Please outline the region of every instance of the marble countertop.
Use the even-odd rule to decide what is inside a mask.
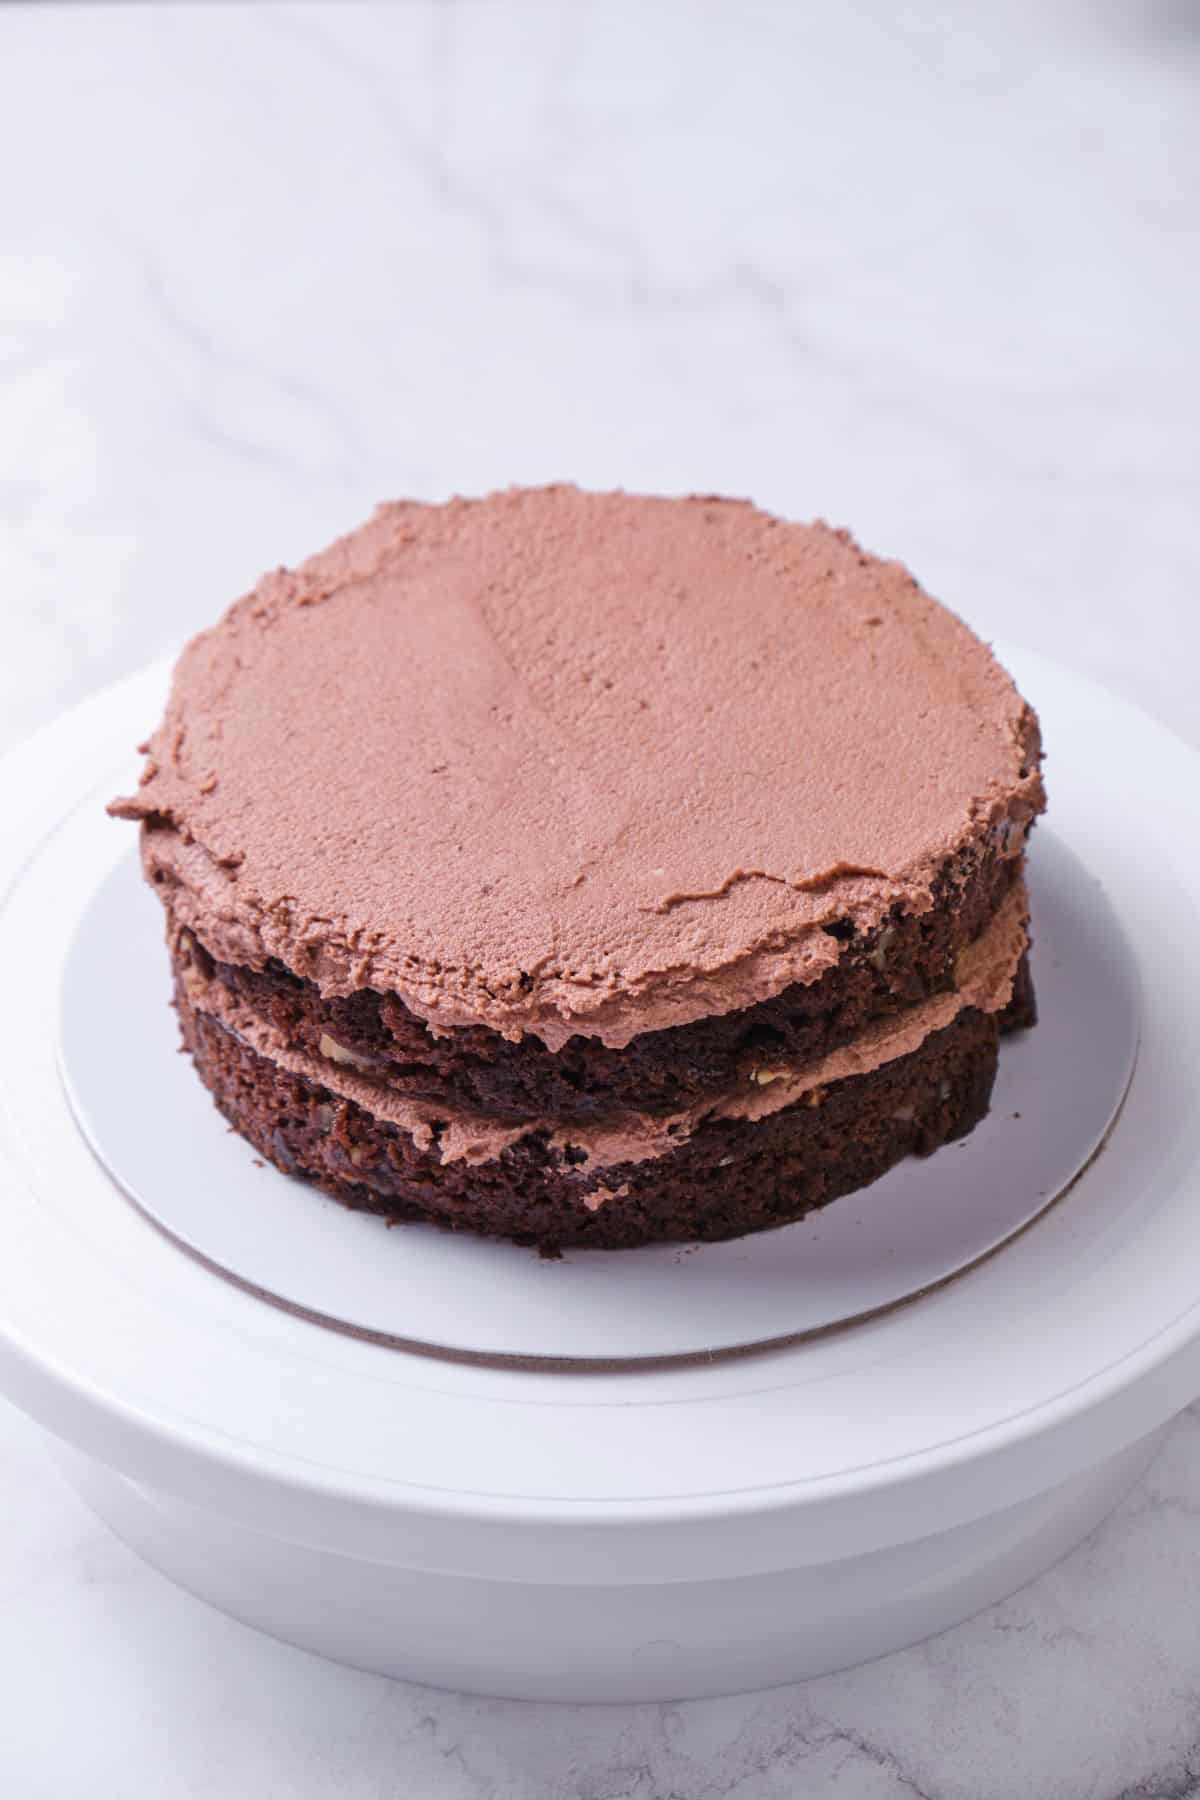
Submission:
[[[794,516],[823,515],[901,560],[981,630],[1074,662],[1199,744],[1200,577],[1197,169],[1200,164],[1200,13],[1169,0],[885,6],[413,2],[409,4],[3,8],[0,29],[0,582],[8,656],[0,666],[0,749],[93,688],[174,645],[268,566],[303,555],[388,495],[440,496],[524,479],[743,493]],[[675,1706],[559,1709],[455,1697],[353,1674],[255,1636],[166,1585],[85,1514],[50,1467],[33,1427],[0,1406],[0,1792],[25,1800],[238,1800],[249,1794],[304,1800],[777,1800],[836,1793],[840,1800],[1182,1800],[1200,1793],[1200,1414],[1187,1414],[1135,1494],[1087,1545],[1021,1595],[940,1639],[869,1667],[765,1695]]]

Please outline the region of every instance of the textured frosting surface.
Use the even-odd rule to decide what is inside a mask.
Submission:
[[[397,993],[436,1029],[481,1022],[514,1037],[531,1030],[552,1046],[581,1031],[620,1046],[638,1033],[745,1006],[795,981],[814,981],[842,950],[823,926],[847,917],[868,930],[896,903],[923,910],[935,872],[959,849],[997,845],[1014,855],[1041,800],[1035,719],[986,647],[896,565],[868,557],[842,532],[781,522],[740,501],[654,499],[554,487],[434,506],[396,504],[295,571],[277,571],[185,650],[136,795],[113,809],[143,821],[146,871],[165,885],[174,917],[220,958],[257,966],[272,955],[333,993],[366,986]]]

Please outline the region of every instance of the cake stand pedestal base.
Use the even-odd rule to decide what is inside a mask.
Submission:
[[[861,1663],[941,1632],[1013,1592],[1052,1565],[1099,1524],[1146,1469],[1169,1428],[1161,1428],[1103,1463],[1042,1495],[956,1528],[859,1556],[736,1578],[611,1586],[467,1578],[340,1555],[267,1536],[153,1492],[77,1453],[60,1447],[57,1460],[80,1496],[130,1547],[178,1584],[228,1614],[290,1644],[375,1673],[466,1692],[533,1700],[610,1702],[673,1701],[768,1688]]]

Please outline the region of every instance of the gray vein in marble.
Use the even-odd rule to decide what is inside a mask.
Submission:
[[[446,140],[459,12],[449,7],[434,38],[429,85],[438,98],[433,129],[426,134],[401,114],[377,70],[321,28],[310,13],[281,8],[266,15],[274,30],[308,43],[367,95],[385,127],[437,205],[449,208],[481,231],[494,281],[536,291],[610,316],[628,311],[662,327],[729,311],[746,314],[792,359],[823,383],[836,379],[852,386],[867,412],[910,422],[914,415],[977,463],[982,476],[1039,485],[1052,473],[1061,487],[1094,490],[1099,482],[1126,490],[1130,476],[1125,468],[1104,472],[1054,460],[1054,451],[1029,438],[1011,450],[986,428],[986,387],[979,391],[980,411],[964,435],[961,384],[952,389],[922,379],[916,368],[892,368],[878,360],[868,368],[805,317],[817,294],[831,300],[878,277],[897,275],[946,239],[948,223],[944,216],[843,255],[823,244],[820,256],[794,258],[785,282],[771,269],[741,255],[702,279],[679,282],[654,266],[646,242],[625,224],[595,219],[558,181],[541,171],[558,168],[574,134],[564,109],[547,110],[556,129],[540,166],[527,169],[523,195],[535,197],[543,215],[575,240],[614,262],[613,272],[588,274],[567,266],[562,259],[543,261],[518,253],[512,211],[493,197],[480,178],[453,159]],[[1029,71],[1018,65],[1005,75],[977,76],[977,99],[1013,103]],[[1188,488],[1186,470],[1155,469],[1155,490]],[[916,47],[922,41],[891,22]],[[1093,379],[1097,398],[1103,393],[1100,373]]]
[[[266,381],[281,395],[299,405],[333,433],[340,446],[345,466],[349,466],[360,442],[347,416],[326,391],[291,373],[267,368],[261,361],[247,359],[195,319],[185,314],[168,290],[163,270],[147,248],[141,254],[144,292],[154,316],[169,335],[201,362],[221,367],[236,376],[249,376]],[[228,428],[220,419],[194,404],[189,410],[189,428],[212,445],[269,468],[295,472],[303,466],[280,444],[256,442]]]

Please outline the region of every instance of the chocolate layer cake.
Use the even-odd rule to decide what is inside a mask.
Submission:
[[[143,867],[164,903],[184,1041],[225,1116],[269,1158],[361,1208],[554,1246],[724,1237],[794,1218],[971,1128],[986,1111],[1002,1029],[1033,1022],[1022,852],[1042,800],[1036,720],[987,649],[896,566],[864,555],[844,532],[783,523],[743,503],[583,494],[561,486],[434,506],[395,504],[297,570],[273,573],[184,652],[136,794],[112,809],[142,822]]]

